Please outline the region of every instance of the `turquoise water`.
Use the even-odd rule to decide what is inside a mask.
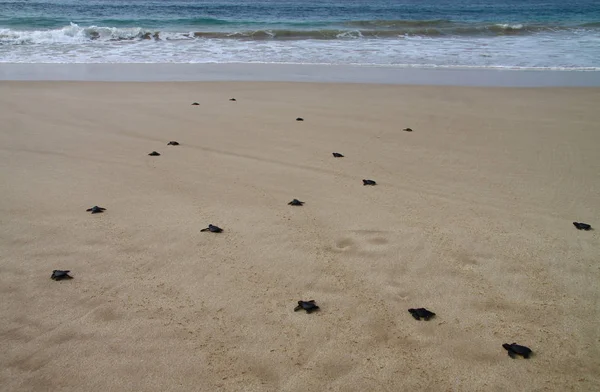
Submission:
[[[447,0],[397,1],[382,0],[318,1],[222,1],[176,0],[172,1],[60,0],[42,1],[38,0],[0,1],[0,62],[53,63],[214,63],[240,62],[389,65],[394,66],[573,69],[600,69],[600,0],[579,0],[568,3],[555,0],[492,1],[488,0],[455,1]]]

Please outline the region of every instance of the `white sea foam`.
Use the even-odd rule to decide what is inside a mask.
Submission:
[[[81,27],[75,23],[70,23],[70,25],[59,29],[26,31],[13,30],[4,28],[0,29],[0,45],[52,44],[85,44],[91,41],[107,41],[138,40],[151,38],[155,31],[138,27],[124,28],[97,26]],[[189,35],[185,33],[165,32],[161,32],[161,39],[191,39]]]
[[[95,26],[81,27],[75,23],[60,29],[41,31],[17,31],[0,28],[0,63],[230,63],[234,62],[255,63],[337,64],[367,64],[393,66],[466,67],[528,69],[595,69],[600,67],[600,32],[583,30],[539,33],[535,34],[496,36],[452,36],[448,37],[404,36],[393,38],[363,38],[359,30],[346,32],[336,39],[302,39],[282,40],[270,39],[267,31],[265,39],[195,38],[193,32],[161,32],[158,41],[153,38],[154,31],[140,28],[122,28]],[[521,25],[499,25],[508,29],[519,29]]]
[[[501,28],[503,29],[518,30],[523,29],[524,26],[521,24],[496,24],[496,26]]]

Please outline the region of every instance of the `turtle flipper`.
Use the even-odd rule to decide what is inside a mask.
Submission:
[[[409,313],[411,314],[413,318],[420,321],[420,317],[416,309],[410,308],[412,309],[408,309]]]
[[[508,350],[508,356],[512,358],[513,359],[517,358],[516,357],[515,353],[511,350],[512,349]]]
[[[436,315],[436,314],[432,312],[428,312],[430,313],[428,314],[423,318],[427,321],[429,320]]]
[[[295,306],[294,311],[298,311],[303,309],[304,308],[300,305],[296,306],[296,308]]]

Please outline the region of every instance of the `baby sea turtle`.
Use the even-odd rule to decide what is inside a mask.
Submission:
[[[365,179],[361,180],[363,181],[363,185],[369,185],[373,186],[377,184],[376,183],[374,180]]]
[[[294,311],[304,310],[308,313],[313,313],[311,312],[321,309],[316,304],[314,300],[311,300],[307,301],[298,301],[298,306],[294,307]]]
[[[300,117],[296,118],[296,121],[304,121],[304,119]]]
[[[511,343],[513,344],[503,344],[502,347],[506,349],[508,351],[508,355],[512,358],[516,358],[516,355],[520,355],[527,359],[533,351],[531,349],[525,346],[519,345],[515,343]]]
[[[410,128],[404,128],[403,131],[407,132],[411,132],[414,131]]]
[[[236,99],[234,98],[230,98],[229,101],[236,101]]]
[[[573,222],[573,225],[579,230],[583,230],[588,231],[592,229],[591,225],[584,223],[577,222]]]
[[[197,102],[195,102],[190,105],[194,106],[198,106],[201,105]]]
[[[288,203],[288,205],[297,206],[301,206],[305,203],[301,201],[300,201],[297,199],[293,199],[292,201]]]
[[[107,209],[98,206],[94,206],[90,208],[85,211],[89,212],[93,213],[91,214],[101,213]]]
[[[57,281],[65,279],[72,279],[73,277],[67,274],[71,271],[67,270],[53,270],[51,277],[52,280],[56,280]]]
[[[431,318],[435,316],[435,313],[432,312],[424,308],[419,308],[415,309],[411,308],[412,309],[407,309],[416,320],[420,320],[422,318],[427,321]]]
[[[155,151],[152,152],[147,155],[152,156],[160,156],[161,154]]]
[[[207,228],[201,230],[201,232],[205,232],[208,231],[214,233],[220,233],[224,230],[217,226],[210,224],[209,225]]]
[[[169,141],[167,145],[177,146],[180,145],[177,141]]]
[[[345,156],[340,153],[334,152],[331,154],[336,158],[343,157]]]

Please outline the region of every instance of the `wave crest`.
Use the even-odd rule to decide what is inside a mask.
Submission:
[[[226,31],[204,31],[176,32],[162,31],[140,27],[111,27],[95,26],[83,27],[73,23],[58,29],[25,31],[6,29],[0,29],[0,45],[55,44],[74,44],[92,41],[179,40],[200,39],[282,40],[305,40],[309,39],[322,40],[385,38],[400,38],[408,36],[436,37],[443,36],[488,36],[521,35],[572,30],[573,28],[543,25],[505,24],[460,24],[445,20],[433,20],[431,21],[358,21],[344,22],[340,28],[310,29],[266,29],[248,30],[231,28]],[[586,24],[584,28],[591,28],[590,24]]]

